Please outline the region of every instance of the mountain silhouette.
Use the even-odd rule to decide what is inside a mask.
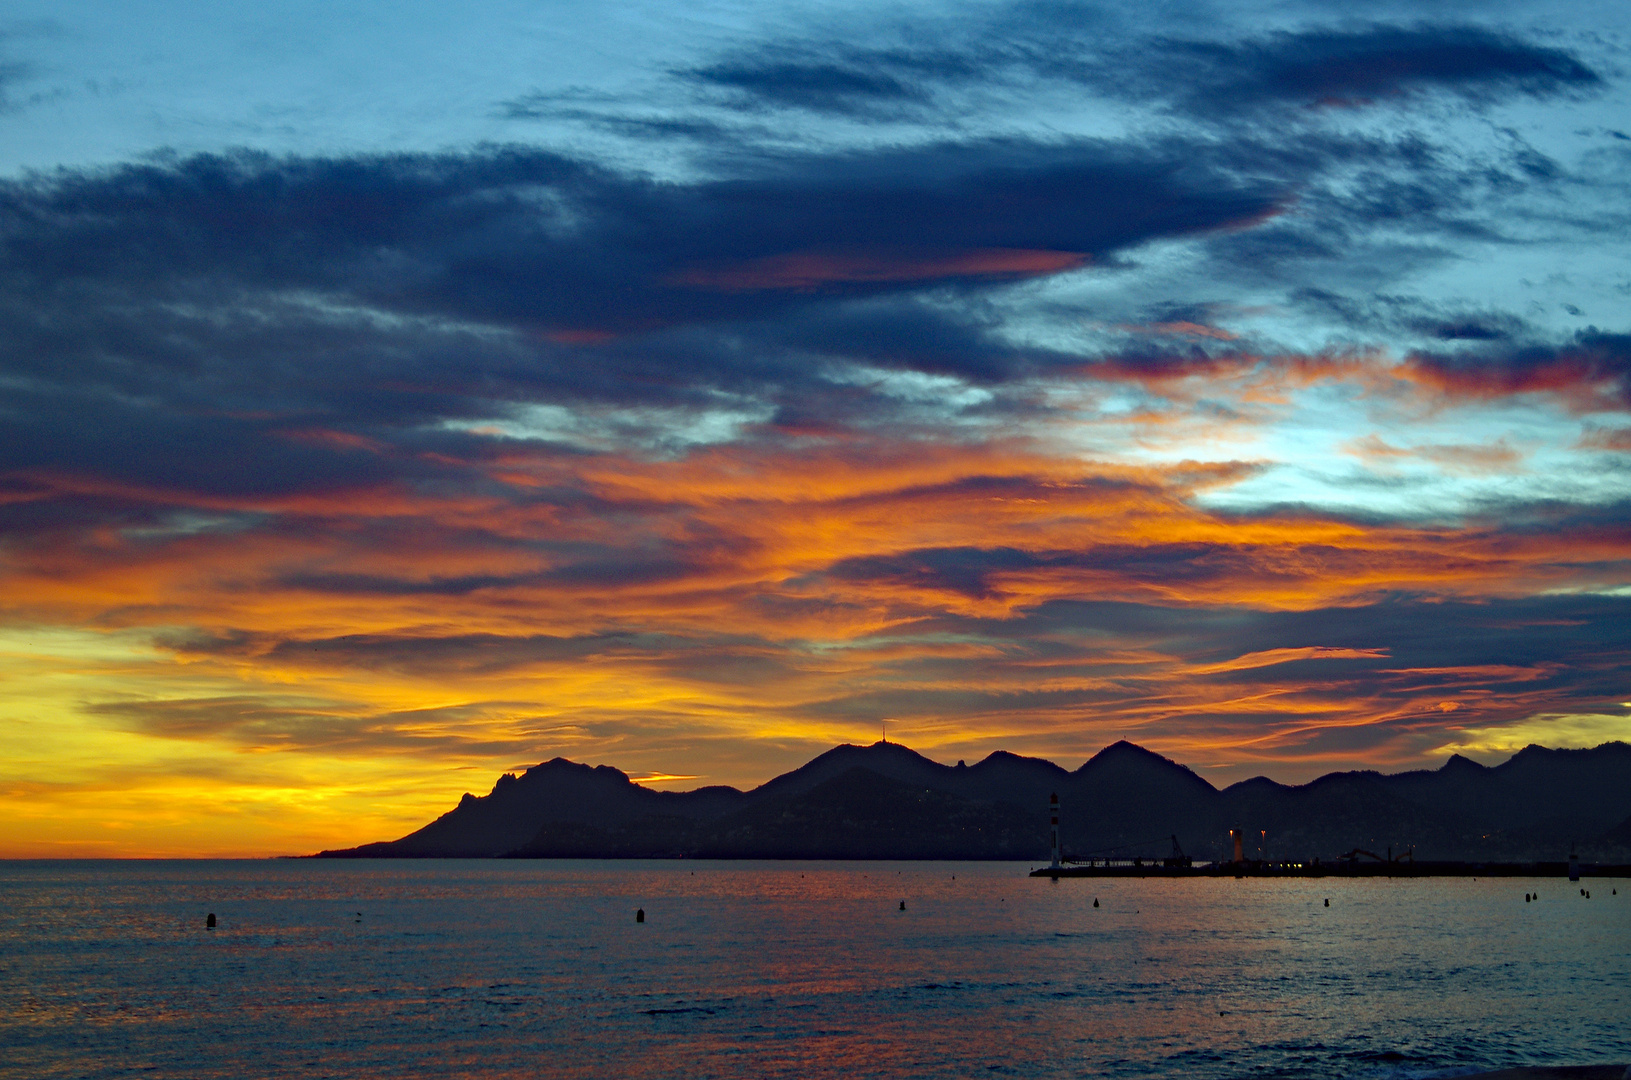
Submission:
[[[623,825],[632,820],[675,818],[682,821],[709,820],[735,809],[747,796],[732,787],[706,787],[689,792],[661,792],[635,785],[624,773],[608,766],[592,767],[557,757],[519,774],[503,774],[486,797],[465,794],[457,807],[425,826],[396,841],[364,845],[345,854],[385,857],[492,857],[509,853],[529,842],[545,824],[598,828]]]
[[[942,765],[899,744],[840,745],[750,791],[714,786],[681,793],[646,789],[610,766],[593,767],[559,758],[499,779],[488,796],[465,795],[453,810],[398,840],[320,853],[324,857],[615,857],[1037,859],[1049,854],[1048,799],[1060,796],[1062,845],[1068,858],[1100,856],[1156,858],[1170,854],[1174,838],[1197,860],[1229,859],[1231,830],[1242,831],[1247,858],[1328,859],[1356,848],[1428,860],[1556,860],[1576,846],[1585,859],[1624,861],[1631,857],[1631,745],[1614,741],[1589,750],[1555,750],[1531,745],[1493,768],[1453,755],[1439,769],[1390,774],[1368,771],[1334,772],[1303,785],[1283,785],[1259,776],[1219,790],[1187,767],[1125,740],[1105,748],[1072,772],[1048,761],[999,751],[973,765]]]

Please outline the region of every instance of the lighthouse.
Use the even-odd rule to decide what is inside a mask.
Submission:
[[[1061,867],[1061,856],[1059,832],[1059,798],[1056,792],[1050,795],[1051,847],[1051,869],[1057,869]]]

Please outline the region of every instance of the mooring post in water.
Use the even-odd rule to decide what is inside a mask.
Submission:
[[[217,916],[212,912],[207,914],[206,923],[205,922],[206,928],[211,929],[215,928],[217,925]]]
[[[642,924],[645,920],[645,914],[642,908],[636,910],[635,921]]]
[[[1051,869],[1057,869],[1061,867],[1061,854],[1059,832],[1059,798],[1056,792],[1050,795],[1051,845]]]

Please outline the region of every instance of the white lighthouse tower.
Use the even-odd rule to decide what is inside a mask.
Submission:
[[[1059,798],[1056,792],[1050,795],[1051,847],[1051,869],[1059,869],[1061,865],[1061,854],[1059,832]]]

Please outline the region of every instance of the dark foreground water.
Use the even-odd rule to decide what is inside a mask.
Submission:
[[[1631,1062],[1631,889],[1626,881],[1590,881],[1591,900],[1561,879],[1293,881],[1031,880],[1013,863],[237,862],[0,863],[0,1077],[55,1077],[787,1077],[1161,1076],[1420,1078],[1516,1065]]]

